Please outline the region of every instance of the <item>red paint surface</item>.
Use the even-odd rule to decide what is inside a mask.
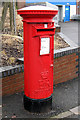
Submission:
[[[18,10],[18,14],[20,14],[23,18],[24,37],[24,92],[26,96],[32,99],[41,99],[49,97],[53,92],[53,66],[50,65],[53,64],[53,49],[54,51],[53,45],[55,30],[54,26],[54,22],[52,22],[52,17],[56,15],[58,11],[50,10],[30,10]],[[42,37],[50,37],[50,53],[46,55],[40,55],[40,50],[41,44],[40,42]],[[48,28],[44,28],[44,24],[46,23],[48,24]]]

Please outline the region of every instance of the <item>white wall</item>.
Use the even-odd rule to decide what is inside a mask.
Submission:
[[[71,16],[76,15],[76,5],[70,5],[70,19],[71,17]]]
[[[63,5],[63,20],[65,16],[65,5]]]

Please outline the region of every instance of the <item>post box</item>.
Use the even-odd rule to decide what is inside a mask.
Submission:
[[[29,111],[32,112],[47,112],[51,110],[52,108],[52,103],[53,85],[53,64],[54,38],[55,30],[54,23],[52,20],[52,19],[58,12],[58,11],[48,7],[44,6],[30,6],[18,10],[17,12],[23,17],[23,22],[24,40],[24,108]]]

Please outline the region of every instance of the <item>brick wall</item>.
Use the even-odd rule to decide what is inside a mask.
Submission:
[[[75,54],[77,53],[75,53],[61,57],[57,58],[54,59],[54,84],[56,84],[70,80],[75,78],[78,77],[78,72],[77,74],[78,68],[78,55]]]
[[[8,95],[12,94],[23,91],[24,89],[24,72],[20,72],[22,73],[19,73],[9,76],[2,78],[2,95]]]
[[[74,53],[69,53],[69,56],[66,52],[67,55],[64,55],[64,53],[61,53],[62,56],[60,56],[57,54],[55,59],[54,60],[54,84],[56,84],[70,80],[78,77],[78,62],[79,64],[78,54]],[[2,73],[2,95],[9,95],[13,94],[17,92],[20,92],[24,90],[24,72],[23,72],[24,70],[23,65],[18,65],[20,66],[10,68],[10,70],[7,69],[7,70],[2,69],[5,70]],[[1,81],[1,77],[0,79]]]

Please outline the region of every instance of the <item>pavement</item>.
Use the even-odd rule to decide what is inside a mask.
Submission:
[[[72,109],[75,108],[80,105],[79,96],[80,93],[78,93],[78,88],[79,90],[78,86],[80,81],[78,80],[80,79],[76,79],[74,80],[68,81],[64,83],[60,83],[60,84],[54,86],[53,97],[53,101],[52,105],[53,109],[51,112],[43,114],[36,114],[30,113],[24,109],[23,104],[23,92],[14,94],[15,95],[7,96],[3,97],[2,100],[2,111],[3,115],[2,113],[3,118],[16,118],[14,117],[19,118],[60,118],[58,119],[65,117],[66,118],[70,117],[73,118],[73,117],[78,118],[80,113],[76,112],[78,113],[75,112],[77,111]],[[65,112],[67,115],[64,114]],[[63,115],[63,117],[61,116]]]
[[[80,22],[76,21],[70,21],[72,22],[68,22],[64,23],[64,22],[59,23],[61,27],[61,32],[67,36],[69,38],[75,43],[80,46],[80,33],[79,35],[80,31]]]

